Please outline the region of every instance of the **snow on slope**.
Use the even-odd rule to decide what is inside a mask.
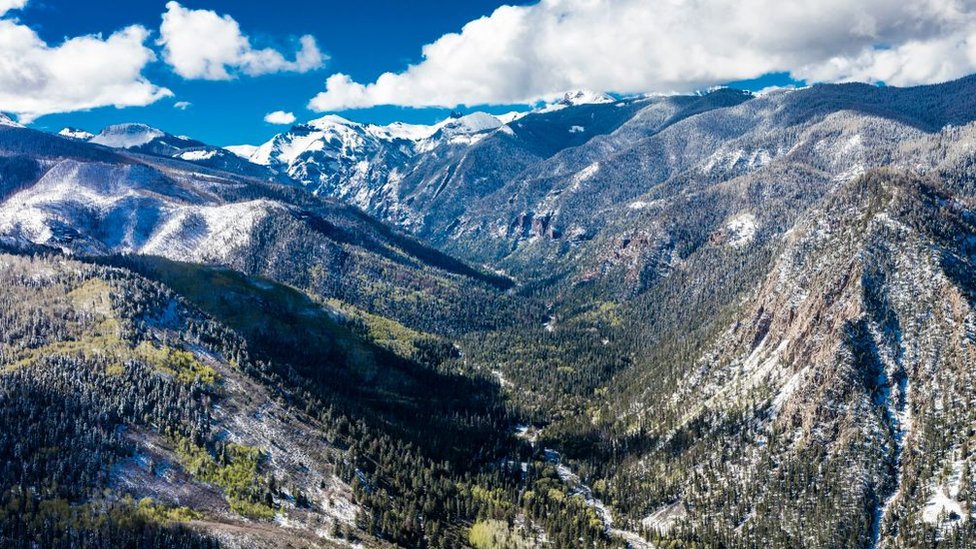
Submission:
[[[267,200],[255,200],[246,202],[209,206],[173,208],[165,212],[165,222],[158,227],[149,240],[139,247],[128,251],[161,256],[187,261],[206,262],[221,258],[229,251],[248,243],[253,229],[275,209],[281,206]]]
[[[504,125],[499,119],[489,114],[482,112],[476,112],[456,118],[450,118],[439,123],[434,126],[446,134],[452,135],[465,134],[471,134],[494,130]]]
[[[411,141],[417,141],[429,138],[435,131],[433,126],[423,125],[408,124],[400,122],[396,122],[385,126],[367,125],[366,128],[367,132],[380,139],[389,140],[401,139]]]
[[[23,127],[23,126],[4,114],[0,113],[0,126],[4,126]]]
[[[0,208],[0,235],[60,248],[65,251],[87,253],[148,253],[188,261],[217,261],[236,247],[246,244],[255,225],[274,211],[285,207],[266,200],[225,204],[217,201],[192,180],[188,184],[140,165],[118,165],[96,164],[65,160],[56,165],[33,186],[10,197]]]
[[[121,124],[107,127],[98,135],[92,138],[90,142],[114,148],[132,148],[144,145],[159,137],[163,137],[165,133],[159,130],[143,124]]]
[[[537,112],[554,112],[569,107],[592,104],[603,104],[615,102],[617,100],[608,94],[596,92],[589,90],[576,90],[567,93],[559,100],[543,107]]]
[[[236,145],[228,146],[224,147],[225,149],[239,157],[246,159],[250,159],[257,151],[259,147],[255,145],[248,145]]]
[[[732,246],[737,248],[742,247],[750,243],[754,239],[757,228],[756,216],[750,213],[746,213],[737,216],[730,220],[726,225],[726,229],[728,233],[728,243]]]
[[[378,149],[402,141],[416,152],[431,150],[446,139],[449,143],[471,142],[474,136],[487,133],[505,126],[502,121],[487,113],[477,112],[468,115],[452,117],[432,125],[417,125],[398,122],[387,125],[365,124],[354,122],[337,115],[328,115],[294,127],[288,132],[278,135],[255,149],[247,158],[254,163],[267,166],[278,164],[293,169],[301,162],[321,163],[323,159],[316,157],[316,153],[323,153],[328,160],[344,159],[352,164],[367,160]],[[233,152],[243,155],[248,150],[242,148]]]
[[[57,133],[59,136],[82,141],[90,141],[95,135],[84,130],[69,127],[65,127]]]
[[[561,102],[568,105],[599,104],[611,103],[617,100],[606,93],[595,92],[590,90],[577,90],[575,91],[566,93]]]
[[[193,150],[177,153],[176,158],[189,161],[201,161],[210,159],[217,155],[217,150]]]
[[[499,115],[495,115],[495,117],[504,124],[509,124],[524,117],[525,116],[532,113],[529,111],[514,111]]]

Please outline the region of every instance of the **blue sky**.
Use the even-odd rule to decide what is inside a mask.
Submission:
[[[338,1],[276,0],[272,11],[264,1],[186,0],[181,4],[188,9],[207,9],[232,16],[256,45],[287,50],[298,36],[311,33],[329,59],[323,68],[302,74],[286,73],[252,77],[242,76],[229,81],[186,80],[175,74],[160,60],[147,66],[143,73],[155,84],[171,89],[175,95],[146,106],[122,108],[102,107],[87,111],[44,115],[32,123],[32,127],[53,131],[69,126],[96,132],[105,125],[136,121],[219,145],[263,142],[283,128],[263,122],[264,114],[278,110],[293,112],[299,121],[321,116],[306,109],[309,98],[324,90],[326,76],[339,71],[358,81],[371,81],[385,71],[399,71],[421,60],[421,48],[446,33],[459,31],[465,23],[489,14],[501,4],[518,4],[488,0],[443,1],[439,0],[360,0],[356,2]],[[140,24],[149,29],[158,29],[166,0],[122,2],[115,0],[39,0],[30,3],[17,15],[20,21],[34,30],[49,44],[58,44],[66,37],[99,33],[106,35],[131,24]],[[356,121],[386,123],[397,121],[428,123],[444,118],[452,109],[382,106],[346,111],[343,115]],[[756,89],[790,80],[782,75],[752,81],[741,87]],[[481,106],[474,110],[501,112],[525,107]],[[173,105],[181,100],[192,104],[183,111]],[[156,41],[158,30],[148,40]]]
[[[902,86],[939,82],[976,72],[976,16],[938,1],[928,3],[831,0],[803,4],[773,0],[711,0],[707,2],[652,2],[645,0],[538,0],[524,3],[487,0],[232,1],[228,0],[0,0],[0,91],[0,109],[39,129],[54,131],[69,125],[94,132],[109,124],[136,121],[218,145],[261,143],[285,127],[264,122],[266,114],[284,110],[301,122],[334,111],[356,121],[432,123],[455,109],[503,112],[558,97],[563,92],[581,88],[622,93],[685,93],[725,84],[750,90],[808,82],[860,81]]]
[[[68,125],[95,132],[106,125],[124,122],[143,122],[176,134],[186,135],[218,145],[263,142],[283,129],[262,121],[266,113],[278,110],[292,111],[300,121],[321,116],[306,109],[309,98],[323,90],[326,76],[338,70],[368,81],[385,71],[401,69],[419,60],[422,46],[446,33],[459,30],[465,22],[487,14],[503,2],[483,0],[446,1],[428,0],[376,0],[340,1],[276,0],[271,11],[263,1],[188,1],[181,2],[186,8],[209,9],[234,17],[249,36],[260,45],[287,47],[291,38],[311,33],[330,59],[324,68],[304,74],[275,74],[224,81],[183,80],[161,63],[152,64],[145,72],[153,82],[171,89],[176,95],[148,106],[123,108],[105,107],[89,111],[42,116],[31,127],[56,131]],[[96,33],[108,34],[136,22],[157,29],[166,0],[141,0],[123,3],[116,0],[47,0],[30,3],[19,18],[52,44],[68,36]],[[377,107],[344,113],[348,118],[366,122],[386,123],[398,120],[422,123],[443,119],[451,109],[419,109],[395,107]],[[172,107],[178,101],[189,101],[193,106],[181,111]]]

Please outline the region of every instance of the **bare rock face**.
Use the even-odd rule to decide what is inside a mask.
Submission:
[[[744,422],[733,437],[719,434],[702,445],[718,449],[700,465],[709,471],[706,490],[687,488],[681,500],[689,509],[688,520],[706,525],[751,520],[749,507],[772,504],[781,510],[782,528],[787,531],[806,520],[802,509],[825,497],[816,487],[832,482],[844,487],[833,502],[840,511],[831,522],[811,527],[810,539],[853,527],[860,541],[885,546],[907,546],[928,526],[950,532],[961,520],[932,510],[936,506],[955,505],[928,499],[935,490],[955,493],[941,474],[921,465],[925,454],[945,456],[947,466],[960,459],[967,461],[968,432],[950,431],[931,439],[931,432],[957,414],[976,415],[970,407],[933,410],[932,402],[961,402],[967,398],[975,342],[966,327],[974,322],[972,247],[970,236],[976,229],[974,211],[953,200],[940,184],[889,171],[871,172],[835,190],[795,226],[766,276],[735,315],[735,320],[681,377],[663,415],[675,419],[661,436],[674,436],[695,423],[715,424],[715,418],[742,417]],[[788,486],[775,482],[776,471],[806,469],[813,461],[819,471]],[[704,493],[752,493],[747,503],[714,507],[716,499]],[[874,520],[850,523],[847,517],[860,515],[866,507]]]

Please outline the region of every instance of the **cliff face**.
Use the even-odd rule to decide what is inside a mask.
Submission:
[[[647,525],[678,535],[683,529],[724,531],[730,543],[755,544],[772,539],[784,543],[911,547],[933,536],[951,539],[971,527],[968,505],[962,501],[973,489],[967,472],[972,464],[970,424],[976,416],[971,400],[974,354],[973,234],[975,217],[968,200],[954,199],[943,185],[890,171],[871,172],[837,188],[788,233],[766,277],[739,307],[715,342],[697,359],[678,368],[671,397],[662,403],[649,398],[632,404],[637,411],[627,421],[659,443],[626,474],[669,481],[671,502],[647,510]],[[687,510],[681,520],[661,521],[656,513],[677,501]],[[779,512],[780,524],[773,529],[762,517]]]

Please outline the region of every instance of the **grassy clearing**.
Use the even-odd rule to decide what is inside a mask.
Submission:
[[[506,522],[501,520],[483,520],[475,523],[469,530],[468,539],[469,544],[476,549],[528,549],[536,545],[524,533],[511,529]]]
[[[434,337],[430,335],[407,327],[397,322],[378,315],[371,314],[339,300],[332,299],[325,302],[331,307],[339,311],[353,321],[361,324],[365,329],[367,338],[378,345],[404,358],[411,358],[417,349],[417,342]]]
[[[135,356],[153,365],[156,369],[173,376],[179,381],[189,384],[196,382],[212,385],[219,381],[219,375],[214,369],[198,361],[192,353],[165,346],[157,348],[148,342],[142,342],[134,351]]]
[[[267,484],[260,474],[260,466],[265,457],[263,452],[257,448],[232,443],[225,446],[220,455],[214,456],[205,448],[195,444],[187,438],[177,438],[174,442],[176,453],[185,470],[196,479],[221,487],[229,505],[234,512],[251,518],[268,519],[273,518],[275,513],[265,499],[268,489]]]
[[[71,305],[77,311],[90,315],[90,319],[75,327],[81,336],[71,340],[54,342],[37,348],[22,350],[11,365],[6,368],[11,370],[31,365],[46,357],[55,356],[81,356],[89,359],[97,357],[112,359],[103,372],[107,375],[116,376],[124,374],[126,362],[137,360],[144,361],[160,371],[188,384],[198,381],[205,384],[215,384],[220,378],[215,370],[197,360],[192,353],[164,346],[159,348],[145,341],[134,348],[120,337],[120,324],[111,303],[111,288],[106,281],[96,278],[87,281],[67,294]]]
[[[149,521],[160,523],[185,522],[202,519],[203,515],[199,512],[186,507],[169,507],[156,503],[150,498],[144,498],[138,501],[137,513],[144,518]]]

